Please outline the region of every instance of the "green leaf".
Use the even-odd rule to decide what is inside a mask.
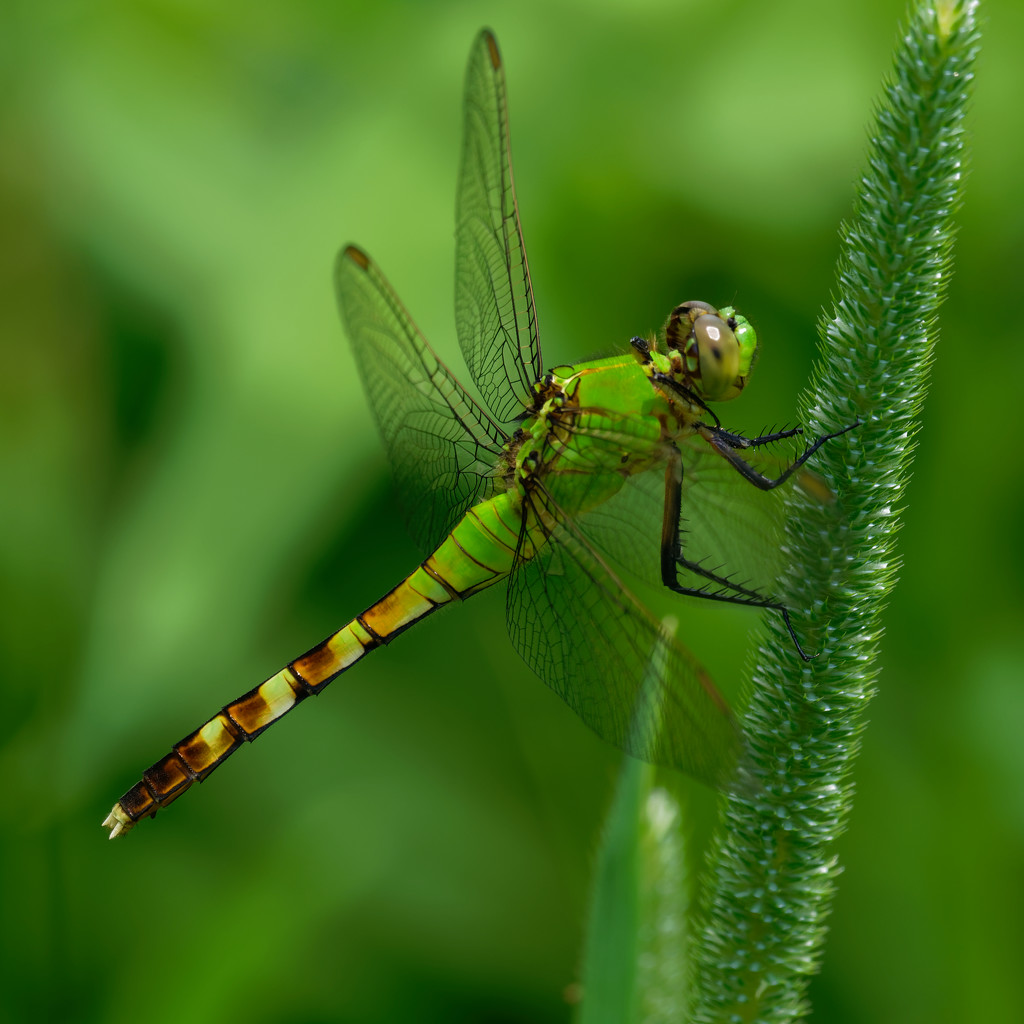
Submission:
[[[606,822],[597,861],[583,969],[583,1000],[578,1024],[621,1024],[634,1021],[646,1024],[666,1024],[686,1018],[688,921],[692,898],[689,872],[687,867],[684,805],[678,788],[681,781],[676,774],[624,756],[615,796]],[[654,649],[649,664],[649,673],[663,672],[662,650]],[[670,619],[663,624],[666,637],[675,631],[675,622]]]

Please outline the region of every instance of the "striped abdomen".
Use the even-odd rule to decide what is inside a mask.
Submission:
[[[472,508],[436,551],[396,588],[347,625],[258,686],[225,707],[142,774],[142,779],[119,800],[103,823],[114,838],[130,830],[141,819],[152,816],[179,797],[195,782],[204,780],[245,742],[250,742],[311,694],[316,694],[375,647],[383,645],[445,603],[467,597],[506,576],[511,569],[519,528],[519,505],[515,499],[506,493]]]

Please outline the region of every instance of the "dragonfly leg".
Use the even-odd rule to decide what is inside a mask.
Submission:
[[[786,606],[755,589],[744,586],[730,577],[708,569],[700,563],[684,557],[681,522],[683,469],[681,455],[676,449],[667,462],[664,512],[661,545],[661,575],[663,584],[673,592],[706,600],[772,609],[781,615],[794,645],[801,658],[806,661],[812,660],[804,651],[796,635]],[[680,568],[693,573],[719,589],[713,590],[707,586],[689,587],[681,583],[678,576]]]
[[[727,431],[719,426],[701,425],[697,428],[700,435],[750,483],[762,490],[770,490],[782,484],[820,448],[828,441],[853,429],[860,424],[858,420],[837,431],[820,436],[806,446],[803,452],[776,478],[770,478],[761,473],[748,463],[739,452],[744,449],[753,448],[802,433],[802,427],[750,439]]]
[[[750,438],[721,429],[717,432],[733,448],[745,449],[758,447],[803,434],[803,428],[798,426],[793,428],[761,435],[755,438]]]

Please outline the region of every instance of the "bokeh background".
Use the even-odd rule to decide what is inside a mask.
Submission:
[[[898,0],[541,2],[207,3],[167,0],[54,3],[7,0],[0,15],[0,831],[0,1021],[551,1022],[568,1020],[595,836],[619,762],[522,665],[505,637],[501,594],[487,594],[412,631],[230,762],[207,784],[118,844],[107,844],[98,822],[145,767],[220,705],[260,681],[388,590],[419,559],[394,508],[387,469],[334,309],[329,270],[339,244],[357,240],[377,258],[435,346],[459,367],[452,321],[453,206],[465,57],[481,24],[495,28],[506,58],[519,193],[548,365],[604,351],[657,327],[675,302],[696,296],[742,305],[764,337],[764,359],[728,425],[749,431],[790,418],[814,353],[816,318],[831,288],[839,222],[849,209],[869,116],[904,7]],[[880,692],[871,709],[823,974],[813,982],[814,1021],[846,1022],[1019,1020],[1024,919],[1024,626],[1022,618],[1021,291],[1024,220],[1021,192],[1024,9],[1013,0],[991,0],[971,127],[973,157],[952,283],[900,546],[904,569],[887,616]],[[758,618],[751,612],[683,606],[681,632],[732,694]],[[714,801],[694,793],[695,845],[706,835]]]

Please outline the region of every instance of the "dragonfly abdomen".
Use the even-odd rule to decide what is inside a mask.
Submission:
[[[517,540],[514,500],[502,494],[469,510],[436,551],[399,585],[356,618],[270,678],[228,705],[171,749],[170,753],[147,769],[140,781],[123,795],[103,823],[112,839],[129,831],[135,824],[173,802],[196,782],[203,781],[245,743],[250,742],[309,696],[315,695],[374,648],[387,643],[444,604],[470,596],[509,574]]]

